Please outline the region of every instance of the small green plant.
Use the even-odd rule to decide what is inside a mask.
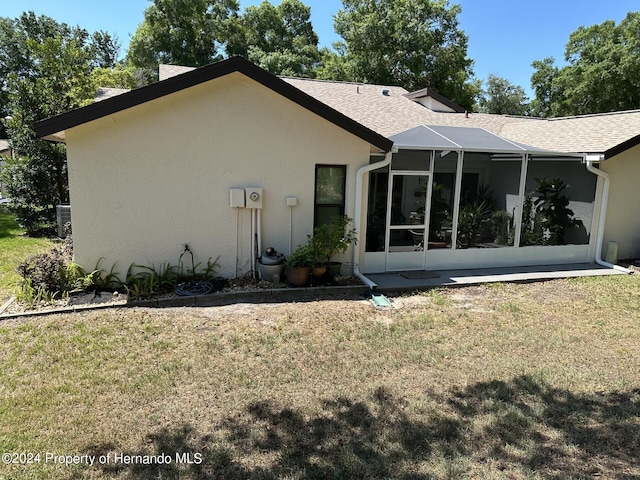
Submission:
[[[286,268],[290,269],[308,267],[312,267],[315,263],[314,250],[310,244],[311,243],[307,243],[299,246],[286,260],[285,264]]]
[[[134,299],[147,298],[153,295],[172,291],[178,278],[178,267],[165,262],[157,268],[154,264],[151,267],[137,264],[132,264],[128,267],[124,286],[129,299]]]
[[[482,201],[464,205],[460,210],[458,218],[458,242],[464,247],[468,248],[473,246],[481,240],[481,234],[491,219],[492,210],[490,205]]]
[[[131,264],[127,271],[124,286],[128,299],[139,299],[148,298],[154,295],[163,294],[173,292],[178,283],[186,281],[215,281],[217,269],[219,268],[218,258],[213,261],[209,258],[205,267],[201,269],[201,262],[185,269],[184,270],[183,265],[172,265],[168,262],[163,263],[158,268],[154,265],[150,266],[135,264]]]
[[[26,304],[29,309],[33,309],[36,305],[44,303],[47,304],[52,304],[59,292],[50,292],[41,287],[34,287],[30,278],[26,278],[22,283],[16,297],[17,300]]]
[[[351,244],[356,244],[357,240],[356,232],[356,228],[347,228],[352,221],[348,216],[343,215],[335,218],[331,223],[321,225],[315,228],[313,237],[308,238],[310,243],[312,252],[315,257],[316,261],[325,261],[329,265],[333,256],[339,253],[344,253]]]

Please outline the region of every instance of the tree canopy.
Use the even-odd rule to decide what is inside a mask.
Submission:
[[[316,65],[320,59],[320,53],[317,46],[318,37],[310,21],[311,9],[299,0],[283,0],[278,6],[274,6],[266,0],[264,0],[259,6],[248,6],[240,18],[236,36],[230,40],[227,50],[228,54],[239,54],[270,72],[276,74],[306,77],[314,77]]]
[[[533,63],[535,71],[531,79],[536,96],[532,106],[535,114],[542,116],[565,116],[624,110],[640,108],[640,27],[640,12],[631,12],[618,24],[610,20],[597,25],[579,28],[571,34],[565,49],[566,66],[556,67],[554,59],[550,57]]]
[[[510,115],[527,115],[529,111],[529,106],[528,99],[523,88],[519,86],[512,84],[506,79],[492,74],[490,74],[486,82],[487,86],[482,92],[479,98],[479,111],[483,113]]]
[[[237,14],[239,7],[237,0],[155,0],[144,12],[144,19],[131,39],[127,56],[128,63],[139,68],[156,69],[159,63],[173,64],[196,67],[205,65],[223,58],[226,42],[237,26]]]
[[[128,63],[136,67],[156,70],[159,63],[177,64],[188,66],[202,66],[232,55],[241,55],[274,74],[313,76],[320,56],[317,46],[318,39],[310,20],[310,8],[299,0],[283,0],[277,7],[265,0],[260,5],[247,7],[241,16],[238,12],[239,7],[236,0],[154,0],[145,12],[144,20],[132,38],[127,56]]]
[[[400,86],[412,90],[430,87],[466,108],[471,109],[479,87],[477,82],[471,82],[473,61],[467,57],[467,36],[458,27],[458,16],[461,10],[459,5],[449,6],[448,0],[343,0],[343,7],[334,18],[335,31],[344,39],[335,46],[338,53],[323,51],[323,64],[318,75],[323,78],[337,76],[344,80],[349,80]]]
[[[37,16],[31,11],[16,19],[0,18],[0,105],[3,117],[10,115],[9,120],[3,123],[17,157],[8,160],[2,174],[6,183],[8,194],[12,200],[9,206],[16,215],[18,222],[30,232],[50,228],[55,222],[57,204],[68,202],[66,155],[64,145],[55,145],[39,139],[31,127],[33,122],[68,111],[92,101],[96,88],[96,80],[92,73],[97,68],[108,76],[118,56],[118,41],[105,32],[90,34],[80,27],[71,27],[45,16]]]

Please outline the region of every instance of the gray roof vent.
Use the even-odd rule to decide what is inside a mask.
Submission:
[[[390,89],[383,88],[382,90],[381,88],[380,94],[383,96],[389,96],[390,91],[388,90]]]

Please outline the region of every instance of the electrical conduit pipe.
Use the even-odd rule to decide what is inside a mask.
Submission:
[[[610,175],[600,169],[593,166],[593,163],[600,162],[603,158],[599,155],[594,158],[590,158],[588,154],[585,158],[585,164],[588,171],[602,178],[603,180],[603,185],[599,216],[595,255],[595,262],[602,266],[620,271],[629,274],[633,271],[621,266],[612,264],[603,260],[601,256],[602,250],[604,232],[605,220],[607,208],[610,180]]]
[[[354,218],[354,225],[356,228],[356,245],[361,245],[360,240],[360,235],[361,229],[359,228],[361,224],[363,178],[365,173],[390,165],[392,156],[392,151],[385,153],[385,158],[383,161],[365,165],[359,168],[356,174],[355,207]],[[374,290],[377,288],[377,284],[360,272],[358,265],[359,248],[355,247],[353,255],[354,275],[357,277],[371,289]]]

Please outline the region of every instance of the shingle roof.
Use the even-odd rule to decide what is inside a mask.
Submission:
[[[407,91],[399,87],[290,78],[283,78],[289,83],[379,133],[388,137],[421,125],[433,125],[483,128],[512,141],[558,152],[575,153],[604,153],[627,141],[640,135],[640,110],[553,119],[474,113],[457,113],[435,112],[407,98]],[[380,94],[383,89],[389,90],[387,96]]]
[[[461,112],[440,112],[431,110],[414,100],[420,92],[409,92],[402,87],[282,77],[283,81],[379,135],[387,138],[421,125],[470,127],[481,128],[512,141],[557,152],[576,153],[617,153],[640,143],[640,110],[551,119]],[[192,67],[161,65],[161,79],[172,82],[177,80],[170,77],[193,71]],[[247,64],[257,70],[262,71],[245,60],[231,60],[243,63],[243,68],[248,68]],[[200,71],[219,68],[214,64],[196,70]],[[106,92],[109,98],[115,92]],[[136,89],[129,94],[136,94]],[[195,72],[189,75],[199,75]]]
[[[527,143],[535,142],[536,146],[562,152],[603,153],[640,134],[640,110],[628,111],[551,119],[535,122],[522,122],[504,126],[501,132],[502,136],[518,142]]]
[[[100,87],[99,87],[94,97],[94,102],[102,101],[122,94],[131,91],[128,89]]]

